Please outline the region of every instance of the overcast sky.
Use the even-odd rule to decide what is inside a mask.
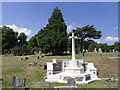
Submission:
[[[46,26],[47,22],[48,24],[48,19],[52,14],[53,10],[56,6],[60,8],[63,14],[65,22],[67,25],[67,32],[68,32],[72,31],[70,30],[77,27],[82,27],[86,25],[93,25],[97,28],[95,29],[102,31],[102,36],[100,39],[96,40],[99,44],[99,42],[111,44],[118,40],[118,3],[116,2],[15,2],[3,2],[2,5],[2,25],[6,25],[14,29],[14,31],[23,32],[28,36],[28,40],[34,35],[41,29]]]

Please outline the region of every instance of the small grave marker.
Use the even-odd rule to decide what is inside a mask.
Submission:
[[[74,78],[68,78],[67,81],[68,84],[76,84],[76,82]]]
[[[25,87],[26,82],[26,78],[21,78],[13,76],[12,79],[12,81],[11,86],[14,87]]]

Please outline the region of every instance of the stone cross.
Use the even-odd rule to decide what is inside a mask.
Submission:
[[[73,60],[77,59],[75,57],[75,39],[78,37],[74,36],[74,33],[71,34],[73,35],[68,38],[72,38],[72,60]]]

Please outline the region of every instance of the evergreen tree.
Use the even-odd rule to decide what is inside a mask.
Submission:
[[[18,45],[21,46],[27,43],[26,41],[27,37],[25,34],[26,33],[20,33],[20,35],[18,37]]]
[[[38,44],[41,49],[42,52],[46,53],[59,54],[63,54],[63,52],[67,50],[67,30],[66,32],[67,27],[64,21],[63,16],[61,12],[61,10],[56,7],[56,9],[55,7],[51,17],[49,18],[48,23],[46,26],[47,27],[45,27],[38,32],[37,41]]]
[[[28,42],[29,47],[30,46],[32,54],[33,53],[35,52],[33,51],[39,51],[39,47],[37,43],[37,38],[36,40],[37,36],[36,34],[35,36],[33,36]]]

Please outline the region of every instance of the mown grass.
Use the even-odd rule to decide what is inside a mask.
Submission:
[[[45,80],[46,70],[42,70],[42,69],[37,70],[27,69],[27,65],[32,62],[36,62],[42,64],[46,64],[44,63],[49,62],[56,58],[57,59],[70,59],[71,57],[71,55],[63,56],[45,56],[44,58],[40,58],[38,61],[37,56],[39,55],[28,55],[29,59],[25,61],[20,61],[20,58],[26,57],[24,56],[3,56],[2,59],[2,74],[3,82],[2,86],[3,88],[10,87],[11,82],[11,78],[12,76],[21,77],[26,77],[27,81],[26,86],[27,88],[32,87],[39,88],[43,86],[50,86],[51,88],[55,86],[62,86],[67,85],[69,84],[57,83],[51,83],[45,82]],[[77,54],[76,57],[78,59],[84,59],[88,62],[93,62],[98,70],[98,76],[101,78],[112,78],[110,77],[118,78],[118,59],[110,59],[106,57],[117,57],[118,53],[102,53],[104,54],[96,53],[89,53],[88,55],[82,56],[82,54]],[[100,81],[95,81],[95,82],[88,84],[77,84],[78,87],[83,88],[103,88],[108,87],[112,88],[117,87],[117,84],[113,82],[114,83],[110,82]]]

